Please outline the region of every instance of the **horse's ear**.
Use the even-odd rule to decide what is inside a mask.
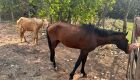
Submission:
[[[42,19],[42,21],[46,21],[46,19]]]
[[[125,36],[127,36],[128,32],[127,33],[126,31]]]

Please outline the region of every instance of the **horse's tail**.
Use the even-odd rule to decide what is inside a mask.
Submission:
[[[20,25],[24,19],[24,17],[22,17],[18,19],[16,23],[18,24],[16,25]]]
[[[22,25],[23,19],[23,17],[19,18],[16,22],[16,31],[18,32],[20,31],[18,30],[23,31]]]
[[[46,29],[46,37],[48,40],[49,49],[51,46],[52,48],[51,42],[48,31],[48,26]]]
[[[51,41],[48,31],[49,26],[48,28],[47,26],[46,31],[46,37],[48,40],[48,46],[50,50],[50,54],[52,50],[52,46]],[[53,63],[53,59],[51,55],[50,59]]]

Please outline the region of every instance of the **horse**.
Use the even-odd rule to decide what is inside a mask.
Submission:
[[[31,31],[35,34],[33,36],[34,44],[36,44],[38,40],[38,34],[39,30],[42,26],[46,26],[50,23],[45,19],[31,18],[21,17],[21,19],[20,17],[18,21],[17,19],[17,26],[19,27],[20,31],[20,35],[21,43],[23,38],[24,38],[24,41],[27,42],[25,37],[24,34],[26,31]]]
[[[139,72],[140,66],[139,61],[140,57],[139,48],[134,50],[133,49],[130,53],[132,54],[129,54],[128,64],[127,69],[127,76],[125,76],[129,79],[127,80],[140,80],[139,74],[140,76],[140,70]],[[134,24],[132,33],[131,42],[132,43],[138,42],[138,38],[140,35],[140,17],[135,16],[134,19]]]
[[[101,45],[110,44],[116,44],[118,48],[122,50],[127,53],[128,51],[128,41],[126,37],[127,33],[121,32],[117,32],[110,30],[100,29],[91,24],[88,24],[74,25],[62,22],[58,22],[53,24],[52,25],[47,27],[46,30],[46,36],[48,39],[48,44],[50,51],[50,60],[53,64],[53,67],[56,68],[55,55],[55,49],[60,42],[64,45],[71,48],[80,49],[80,54],[71,73],[70,72],[70,76],[69,80],[73,79],[73,77],[77,68],[79,67],[80,63],[82,63],[81,72],[83,75],[83,77],[86,77],[87,75],[84,69],[88,54],[90,52],[96,48],[97,47]]]

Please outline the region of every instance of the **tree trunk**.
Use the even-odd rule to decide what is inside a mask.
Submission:
[[[105,18],[107,11],[107,3],[106,3],[103,11],[102,18],[102,26],[104,29],[105,25]]]
[[[102,17],[99,17],[99,19],[96,24],[97,27],[101,27],[101,23],[100,25]]]
[[[58,13],[58,19],[59,21],[63,21],[62,14],[62,10],[60,9]]]
[[[102,17],[102,23],[103,29],[105,26],[105,18],[108,12],[108,9],[110,2],[106,2],[103,10]]]
[[[102,23],[103,28],[105,28],[105,16],[103,16]]]
[[[0,15],[0,22],[2,22],[1,19],[2,21],[1,16],[1,12]]]
[[[127,15],[125,14],[123,22],[123,32],[126,32],[127,24]]]
[[[71,11],[69,9],[68,14],[67,22],[70,23],[71,23]]]
[[[127,17],[129,13],[130,6],[131,0],[129,0],[127,3],[129,4],[127,5],[125,10],[126,10],[124,14],[123,27],[123,32],[126,32],[127,26]]]
[[[62,12],[63,10],[61,7],[58,12],[58,20],[60,21],[64,21],[63,18]],[[60,4],[63,4],[62,0],[60,0]]]
[[[53,23],[53,19],[51,14],[50,16],[50,21],[51,25]]]
[[[13,22],[14,20],[14,14],[12,10],[11,12],[11,18]]]
[[[11,18],[13,22],[14,20],[14,15],[13,8],[10,8],[11,14]],[[12,1],[12,7],[14,5],[13,0]]]
[[[115,27],[116,22],[116,18],[115,20],[112,24],[112,26],[111,30],[114,30],[116,26]]]

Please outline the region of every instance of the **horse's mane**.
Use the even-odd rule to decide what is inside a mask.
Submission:
[[[79,27],[84,30],[88,33],[89,33],[89,34],[94,32],[95,33],[100,36],[107,37],[107,36],[118,35],[125,35],[125,33],[123,32],[117,32],[112,30],[108,30],[95,27],[95,25],[91,24],[83,24]]]

